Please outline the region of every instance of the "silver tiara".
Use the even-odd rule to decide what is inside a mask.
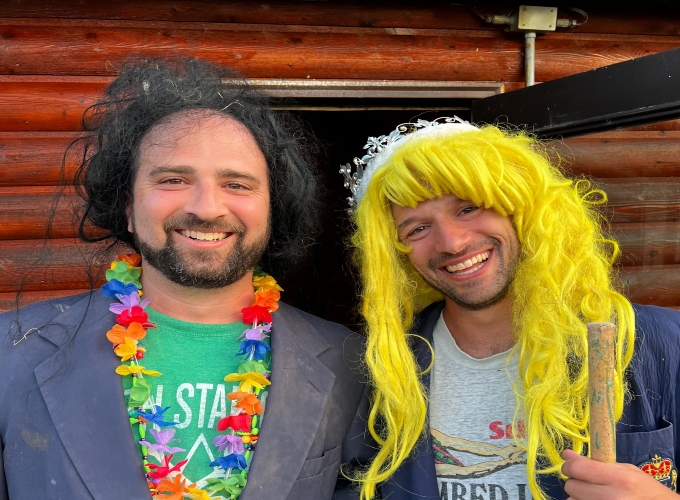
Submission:
[[[350,212],[355,209],[364,195],[372,177],[379,167],[386,163],[395,150],[397,145],[405,139],[415,136],[421,137],[432,134],[453,134],[470,131],[476,131],[480,129],[458,117],[441,117],[432,121],[418,120],[414,123],[402,123],[388,135],[384,135],[377,137],[369,137],[364,149],[368,151],[362,158],[354,157],[353,162],[357,170],[352,173],[352,167],[349,163],[340,167],[340,172],[344,178],[344,187],[349,189],[353,195],[347,198]]]

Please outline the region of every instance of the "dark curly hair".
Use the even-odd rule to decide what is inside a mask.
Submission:
[[[182,110],[210,110],[237,120],[250,131],[264,155],[269,169],[272,233],[267,250],[263,257],[263,265],[273,272],[283,273],[295,266],[310,245],[317,226],[317,181],[306,160],[308,155],[300,143],[303,137],[294,138],[288,130],[300,130],[301,126],[294,118],[281,112],[274,113],[267,98],[252,88],[230,69],[192,58],[178,61],[158,60],[128,63],[104,92],[103,98],[84,113],[83,124],[86,134],[76,142],[83,146],[81,163],[76,172],[74,182],[85,204],[78,231],[81,240],[92,242],[112,238],[136,248],[132,234],[128,230],[127,207],[131,199],[139,145],[146,133],[163,118]],[[88,222],[105,232],[92,233]],[[223,84],[225,77],[233,81],[228,85]]]

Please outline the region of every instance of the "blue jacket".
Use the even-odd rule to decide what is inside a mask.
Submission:
[[[672,468],[677,472],[677,465],[680,460],[680,433],[678,429],[680,414],[680,312],[658,307],[635,305],[636,327],[636,339],[635,354],[627,373],[632,398],[625,406],[624,413],[617,425],[617,461],[631,463],[641,467],[650,462],[655,455],[672,460]],[[412,454],[412,458],[403,464],[389,481],[381,486],[382,498],[393,500],[441,500],[437,483],[431,437],[428,431]],[[425,341],[432,343],[434,327],[445,304],[441,302],[430,306],[420,313],[413,328],[422,338],[415,337],[412,347],[420,368],[425,369],[431,363],[431,351]],[[557,476],[539,476],[539,483],[550,498],[556,500],[565,500],[567,496],[563,488],[563,481]],[[354,450],[347,450],[352,456],[345,457],[346,461],[353,460],[366,463],[371,452],[370,438],[364,434],[361,439],[357,428]],[[424,386],[429,388],[430,376],[427,372],[422,379]],[[336,499],[352,498],[349,494],[342,496],[336,494]],[[668,485],[673,481],[670,476],[664,483]]]

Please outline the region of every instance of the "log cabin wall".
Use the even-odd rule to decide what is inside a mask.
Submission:
[[[84,262],[104,263],[95,253],[101,246],[77,243],[72,207],[75,200],[72,187],[67,187],[58,206],[53,206],[54,186],[59,183],[61,159],[66,145],[79,133],[81,116],[129,56],[195,56],[230,66],[250,78],[436,80],[471,82],[503,82],[506,91],[523,86],[523,38],[486,23],[477,15],[507,14],[520,3],[502,3],[473,10],[434,2],[249,2],[226,0],[121,0],[113,3],[94,0],[18,0],[0,3],[0,166],[0,310],[16,307],[17,289],[22,288],[21,303],[87,290],[92,281],[84,269]],[[593,176],[609,195],[607,210],[613,230],[622,243],[621,276],[633,301],[680,308],[680,124],[676,121],[639,128],[571,139],[560,145],[573,173]],[[546,81],[680,46],[680,13],[667,7],[647,8],[643,12],[618,8],[586,10],[591,18],[584,26],[539,36],[536,45],[536,82]],[[45,239],[49,214],[56,213],[49,237]],[[67,160],[66,175],[73,174],[73,159]],[[559,16],[579,19],[577,14],[561,11]]]

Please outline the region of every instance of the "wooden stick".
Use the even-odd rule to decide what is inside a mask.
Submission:
[[[616,458],[614,401],[615,349],[615,326],[610,323],[589,323],[587,327],[588,335],[588,355],[590,422],[590,454],[592,459],[607,463],[616,463]]]

